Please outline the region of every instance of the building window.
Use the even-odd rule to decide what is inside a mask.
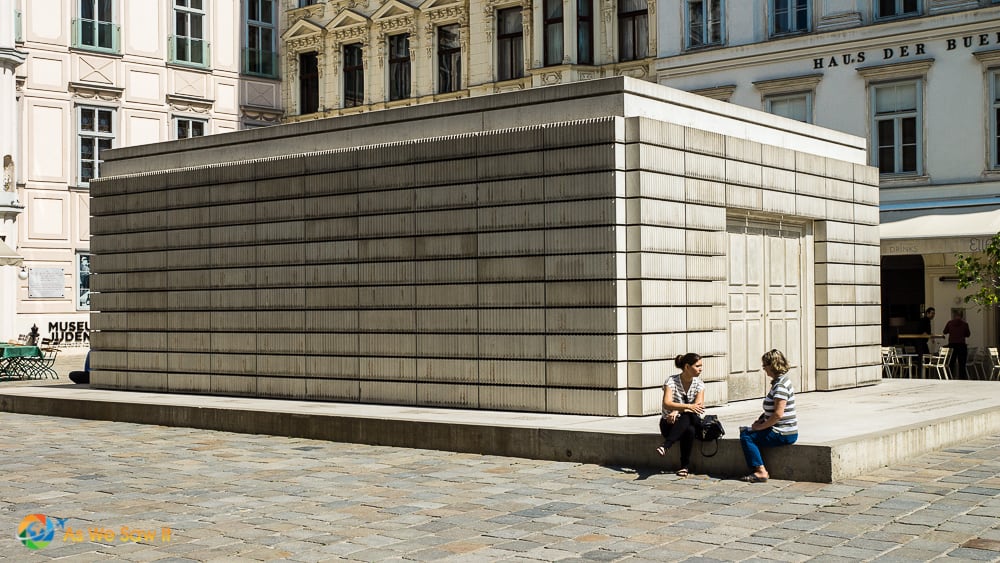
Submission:
[[[184,118],[175,118],[175,125],[176,139],[185,139],[195,137],[200,137],[205,135],[207,122],[203,120]]]
[[[563,7],[562,0],[544,0],[544,17],[543,21],[544,35],[543,39],[544,57],[544,65],[546,66],[562,64],[563,58]]]
[[[170,62],[200,66],[208,66],[208,43],[205,39],[205,14],[203,0],[174,0],[174,34],[170,39]]]
[[[317,112],[319,108],[319,83],[318,56],[316,52],[307,52],[299,54],[299,113],[304,115]]]
[[[76,262],[77,270],[77,301],[76,306],[77,310],[90,310],[90,254],[78,253]]]
[[[995,169],[1000,168],[1000,70],[995,70],[990,74],[991,80],[991,85],[990,92],[991,100],[990,121],[992,150],[991,151],[992,158],[991,167]]]
[[[809,93],[792,94],[771,96],[766,97],[766,105],[765,110],[770,113],[784,117],[808,123],[812,123],[812,95]]]
[[[78,136],[79,152],[78,173],[80,185],[89,185],[90,180],[99,176],[100,166],[103,161],[101,157],[104,151],[110,150],[114,146],[115,133],[114,122],[115,110],[109,108],[87,107],[78,107]]]
[[[873,86],[874,121],[873,126],[876,165],[881,174],[919,174],[921,170],[921,130],[920,105],[921,89],[919,81]]]
[[[593,64],[593,53],[594,49],[593,44],[594,33],[593,28],[593,11],[592,0],[577,0],[577,62],[580,64]]]
[[[916,15],[920,13],[920,0],[875,0],[876,12],[876,19],[880,19],[900,17]]]
[[[72,21],[72,39],[74,48],[95,50],[116,53],[120,52],[119,41],[120,31],[113,21],[113,12],[111,0],[79,0],[79,18]]]
[[[460,33],[459,24],[453,24],[438,27],[438,92],[443,93],[461,90],[461,54]]]
[[[497,36],[498,40],[497,53],[497,80],[501,81],[514,79],[523,77],[524,73],[523,54],[523,29],[522,12],[520,7],[516,7],[497,11]]]
[[[619,39],[619,60],[626,61],[642,59],[648,56],[648,7],[647,0],[619,0],[618,5]]]
[[[364,104],[364,79],[363,50],[361,44],[351,44],[343,46],[344,100],[344,107],[356,107]]]
[[[409,35],[396,35],[388,37],[389,49],[389,100],[405,99],[410,97],[411,77],[411,67]]]
[[[777,35],[806,32],[810,31],[811,15],[811,0],[771,0],[771,35]]]
[[[271,77],[277,77],[277,54],[275,48],[275,6],[273,0],[247,0],[246,27],[246,46],[243,58],[243,73]]]
[[[721,44],[723,31],[722,26],[722,20],[724,9],[722,0],[685,0],[687,4],[687,17],[686,21],[688,47],[693,48]]]
[[[318,3],[318,0],[298,0],[298,7],[304,7],[316,4]]]

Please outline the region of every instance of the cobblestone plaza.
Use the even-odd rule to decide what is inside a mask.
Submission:
[[[8,531],[3,557],[15,560],[246,561],[402,560],[499,561],[601,560],[606,561],[872,560],[876,561],[993,560],[1000,558],[1000,436],[991,436],[832,485],[775,480],[753,485],[701,475],[682,480],[670,474],[645,474],[614,467],[347,444],[278,437],[3,413],[0,440],[5,453],[0,465],[6,477],[0,487],[0,525]],[[84,534],[78,543],[61,532],[42,550],[28,551],[14,536],[20,521],[31,514],[45,514]],[[152,540],[121,541],[122,528],[157,531]],[[89,541],[90,529],[113,532],[111,540]],[[169,528],[169,541],[159,534]]]

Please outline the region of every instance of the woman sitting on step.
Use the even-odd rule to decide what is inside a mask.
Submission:
[[[658,455],[664,456],[674,443],[680,442],[680,468],[675,473],[682,478],[689,476],[690,459],[695,437],[695,431],[699,424],[699,418],[704,412],[704,394],[705,386],[700,377],[703,365],[701,356],[695,353],[675,356],[675,365],[681,372],[666,379],[663,387],[662,414],[659,425],[664,442],[657,450]]]
[[[778,349],[773,349],[762,356],[762,370],[770,379],[771,387],[763,401],[763,412],[750,427],[741,427],[740,438],[746,461],[752,471],[741,479],[747,482],[767,482],[769,475],[760,452],[760,447],[770,447],[794,444],[798,436],[798,429],[793,386],[786,374],[790,369],[790,364],[782,353]]]

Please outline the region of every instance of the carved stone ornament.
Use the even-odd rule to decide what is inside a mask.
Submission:
[[[318,19],[322,18],[324,11],[324,7],[323,3],[318,3],[312,5],[292,10],[289,14],[289,21],[292,23],[304,19]]]
[[[119,101],[124,90],[123,88],[119,88],[101,85],[88,84],[77,82],[69,82],[69,88],[72,92],[74,97],[91,100],[106,101],[110,102]]]
[[[288,50],[293,51],[300,52],[312,50],[321,45],[321,37],[317,34],[290,39],[287,43]]]
[[[369,8],[370,4],[369,0],[330,0],[329,4],[334,13],[339,13],[345,9],[362,10]]]
[[[562,82],[562,74],[559,72],[550,72],[542,74],[542,80],[543,84],[549,85],[558,84]]]
[[[279,123],[281,119],[281,113],[268,112],[244,108],[241,111],[241,119],[250,120],[258,122],[275,123]]]
[[[640,79],[645,79],[649,74],[649,69],[644,64],[643,66],[629,67],[617,69],[616,75],[630,77]]]
[[[465,6],[458,4],[450,5],[432,9],[426,12],[427,19],[433,24],[438,24],[455,21],[463,25],[468,25],[468,14]]]
[[[211,100],[174,94],[166,94],[166,100],[169,106],[173,111],[187,113],[196,113],[209,114],[215,101]]]
[[[522,91],[526,89],[526,85],[524,81],[512,84],[505,84],[502,86],[495,84],[493,88],[493,93],[500,93],[518,91]]]
[[[602,12],[603,18],[606,23],[613,21],[614,15],[617,9],[616,0],[602,0]]]
[[[366,25],[359,24],[348,27],[334,29],[329,32],[334,42],[346,44],[355,43],[361,41],[367,41],[369,31]]]

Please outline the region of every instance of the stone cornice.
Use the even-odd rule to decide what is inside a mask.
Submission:
[[[211,110],[214,100],[207,99],[191,96],[176,94],[167,94],[165,97],[166,101],[174,111],[203,113],[207,113]]]
[[[879,81],[883,80],[922,76],[924,76],[934,63],[934,58],[930,58],[920,60],[900,63],[869,66],[855,69],[857,72],[868,81]]]
[[[728,102],[731,98],[736,88],[736,85],[721,85],[716,87],[693,90],[690,90],[689,92],[725,102]]]
[[[15,68],[25,62],[28,56],[28,53],[9,48],[0,48],[0,66],[3,66],[11,68]]]
[[[367,43],[369,32],[367,24],[356,24],[351,26],[331,29],[328,33],[334,43],[349,43],[360,42]]]
[[[123,92],[124,88],[110,86],[102,84],[95,84],[83,82],[68,82],[68,90],[72,91],[75,96],[90,99],[97,99],[105,101],[115,101],[120,99]]]
[[[820,73],[809,74],[758,81],[753,82],[754,87],[760,91],[764,96],[814,90],[824,76]]]
[[[311,50],[310,48],[319,47],[323,41],[319,33],[303,37],[297,37],[286,41],[286,45],[289,51],[299,52]]]
[[[1000,64],[1000,49],[994,49],[990,50],[985,50],[972,53],[974,57],[983,64],[989,66]]]

